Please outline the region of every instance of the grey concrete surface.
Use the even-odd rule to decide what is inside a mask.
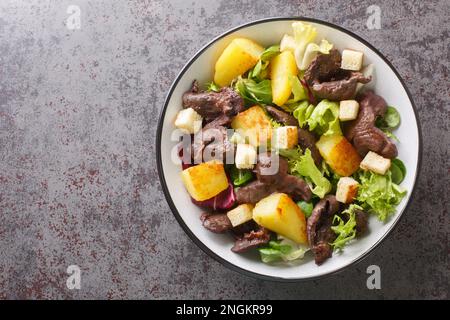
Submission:
[[[0,298],[17,299],[97,299],[118,298],[147,299],[215,298],[278,299],[354,298],[358,299],[403,298],[449,299],[449,143],[449,1],[328,1],[180,1],[33,1],[0,1]],[[263,17],[298,15],[320,18],[341,25],[365,38],[386,55],[404,78],[418,107],[423,133],[423,167],[416,196],[401,222],[392,235],[365,260],[332,277],[303,283],[281,284],[252,279],[229,270],[199,250],[176,222],[164,198],[158,179],[155,160],[155,134],[158,115],[169,87],[179,70],[198,49],[215,36],[236,25]],[[382,290],[366,289],[366,267],[372,264],[380,265],[382,273]],[[79,265],[82,271],[81,290],[68,290],[66,268],[72,264]],[[78,5],[81,10],[81,29],[71,31],[65,26],[68,5]],[[381,30],[369,30],[366,26],[368,5],[378,5],[381,10]]]

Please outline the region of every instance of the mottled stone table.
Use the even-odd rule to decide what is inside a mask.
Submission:
[[[448,1],[272,1],[81,1],[11,1],[0,3],[0,298],[272,298],[281,299],[334,298],[448,298],[449,292],[449,150],[449,48]],[[327,20],[343,26],[365,38],[390,59],[407,83],[419,110],[424,139],[423,166],[415,199],[394,233],[365,260],[332,277],[304,283],[282,284],[255,280],[228,270],[198,249],[178,225],[165,201],[157,175],[155,160],[155,134],[158,114],[169,86],[182,66],[207,41],[231,27],[260,17],[302,15]],[[366,289],[366,267],[371,264],[380,265],[382,273],[382,290]],[[82,273],[81,290],[69,290],[66,286],[66,267],[73,264],[80,266]],[[366,9],[371,5],[378,5],[381,11],[381,29],[368,29]],[[69,5],[80,7],[80,30],[76,20],[65,21],[75,13]]]

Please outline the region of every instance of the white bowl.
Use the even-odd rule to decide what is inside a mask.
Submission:
[[[156,140],[158,170],[163,190],[170,207],[179,223],[195,243],[208,254],[228,267],[241,273],[265,279],[290,281],[315,278],[339,271],[364,257],[382,241],[398,222],[411,197],[419,170],[421,143],[420,127],[416,111],[409,93],[397,72],[381,53],[360,37],[340,27],[318,19],[300,18],[272,18],[255,21],[232,29],[217,37],[205,46],[189,60],[172,84],[160,116]],[[399,205],[395,214],[384,224],[371,215],[369,222],[370,233],[345,247],[342,253],[333,252],[333,257],[320,266],[315,264],[311,254],[307,254],[305,258],[294,265],[268,265],[261,262],[257,253],[237,254],[230,251],[234,241],[231,236],[211,233],[203,227],[199,219],[202,209],[193,204],[180,179],[181,166],[172,161],[171,153],[176,142],[171,140],[176,113],[181,109],[182,103],[181,98],[183,93],[190,89],[192,81],[196,79],[202,84],[212,81],[214,64],[222,50],[234,37],[243,36],[254,40],[262,45],[267,46],[278,43],[285,32],[292,34],[291,23],[298,20],[312,23],[318,30],[318,39],[325,38],[340,50],[348,48],[364,51],[364,64],[373,63],[375,67],[375,76],[370,86],[391,105],[396,106],[401,114],[401,124],[395,133],[401,142],[397,144],[400,159],[405,163],[407,174],[401,185],[408,190],[408,194]]]

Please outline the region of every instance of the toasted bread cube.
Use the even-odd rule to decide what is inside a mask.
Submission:
[[[374,152],[371,151],[370,150],[360,164],[360,168],[364,170],[369,170],[378,174],[383,175],[388,171],[391,165],[391,160],[383,157]]]
[[[191,197],[198,201],[203,201],[211,198],[228,188],[228,180],[224,168],[223,163],[215,160],[212,160],[186,169],[181,172],[181,178],[187,190]]]
[[[338,182],[337,187],[336,196],[336,200],[343,203],[350,203],[354,200],[357,195],[358,189],[358,182],[354,179],[350,177],[341,177]]]
[[[267,144],[271,137],[272,133],[272,126],[269,118],[263,109],[259,106],[255,105],[244,111],[236,115],[233,119],[231,125],[234,130],[235,130],[251,144],[258,147],[262,144]]]
[[[358,115],[359,109],[359,103],[355,100],[342,100],[341,102],[340,100],[339,115],[339,119],[342,121],[347,121],[356,119]]]
[[[274,148],[279,149],[290,149],[297,145],[298,143],[298,128],[295,126],[284,126],[275,129],[274,134],[273,142],[272,143]]]
[[[240,144],[242,143],[238,144],[236,149],[235,164],[238,169],[252,169],[255,164],[256,164],[257,156],[257,152],[255,147],[249,144]]]
[[[259,201],[253,210],[253,218],[256,222],[258,224],[284,237],[301,244],[308,244],[306,227],[307,228],[305,215],[300,208],[287,194],[281,193],[274,193]]]
[[[353,50],[345,49],[342,53],[341,69],[354,71],[358,71],[361,69],[363,61],[363,54],[362,52]]]
[[[242,204],[227,213],[227,215],[233,227],[235,227],[251,220],[252,220],[253,214],[253,210],[254,206],[251,204]]]
[[[202,127],[202,118],[194,109],[190,108],[186,108],[178,112],[175,122],[175,126],[181,129],[188,131],[188,133],[193,134],[198,132]]]

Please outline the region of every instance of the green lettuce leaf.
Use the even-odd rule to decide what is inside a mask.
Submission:
[[[286,158],[293,160],[299,159],[303,154],[302,150],[299,145],[295,148],[291,149],[279,149],[278,151],[280,155]]]
[[[232,166],[230,174],[233,185],[237,187],[242,186],[247,183],[251,180],[253,179],[253,174],[251,170],[239,169],[234,166]]]
[[[265,247],[259,248],[261,259],[264,263],[268,263],[280,261],[291,261],[303,258],[305,253],[309,250],[306,246],[298,245],[294,242],[288,239],[278,236],[279,239],[276,241],[270,241]]]
[[[314,204],[310,202],[301,201],[297,202],[297,204],[301,209],[303,213],[304,213],[306,218],[309,218],[311,215],[313,210]]]
[[[381,175],[368,171],[359,171],[358,176],[360,183],[356,200],[367,210],[372,213],[376,214],[379,220],[384,221],[394,212],[396,207],[407,193],[404,189],[392,181],[392,174],[389,170],[385,175]]]
[[[308,122],[309,117],[310,117],[314,110],[314,105],[310,104],[309,103],[308,101],[304,101],[300,103],[299,103],[297,107],[295,108],[293,112],[293,116],[298,120],[299,124],[299,125],[302,129]]]
[[[397,136],[392,133],[389,129],[381,129],[386,135],[387,137],[392,139],[398,142],[399,142],[399,140]]]
[[[283,126],[283,125],[272,118],[269,119],[269,120],[271,124],[272,128],[278,128]]]
[[[252,70],[249,71],[248,76],[249,79],[252,79],[259,82],[267,78],[268,76],[268,71],[267,67],[269,63],[270,62],[263,62],[260,60],[259,59],[257,63],[255,66]]]
[[[235,89],[243,98],[247,105],[264,103],[262,104],[268,104],[272,103],[272,97],[271,84],[270,80],[264,80],[259,83],[251,79],[245,79],[240,76],[235,84]]]
[[[305,154],[296,158],[289,158],[288,162],[289,164],[289,169],[291,173],[305,177],[310,179],[314,186],[312,189],[312,192],[319,197],[322,198],[331,191],[332,186],[330,182],[326,179],[318,168],[317,168],[311,155],[311,151],[307,148],[304,153]]]
[[[333,225],[331,228],[337,236],[332,244],[333,248],[341,250],[349,241],[355,238],[356,234],[356,217],[355,210],[363,210],[363,208],[355,204],[351,204],[348,209],[344,210],[342,213],[342,215],[346,214],[348,216],[348,220],[346,222],[338,215],[333,216]]]
[[[253,69],[249,71],[248,76],[248,78],[258,81],[258,82],[268,78],[269,73],[268,70],[268,66],[271,59],[280,53],[280,50],[279,45],[273,45],[273,46],[266,48],[260,56],[260,58]]]
[[[379,117],[376,121],[376,126],[381,129],[387,129],[391,130],[397,128],[400,124],[401,119],[399,113],[396,109],[396,108],[392,106],[388,106],[385,114],[383,117]]]
[[[292,74],[289,78],[291,84],[292,90],[293,98],[287,101],[287,104],[291,104],[297,102],[301,100],[306,100],[308,99],[308,95],[307,91],[302,85],[298,77],[296,76],[292,76]]]
[[[399,159],[398,158],[392,160],[390,169],[392,177],[392,181],[396,184],[400,184],[404,179],[406,175],[406,167],[403,162]]]
[[[264,62],[270,61],[273,57],[277,56],[280,52],[280,46],[278,45],[274,45],[265,49],[261,55],[260,56],[260,60]]]
[[[326,99],[324,99],[316,106],[307,121],[310,131],[314,131],[320,135],[333,135],[337,134],[341,135],[342,133],[340,126],[339,117],[339,104],[336,102],[332,102]]]
[[[207,86],[206,91],[212,92],[211,91],[215,92],[219,92],[220,91],[220,87],[216,84],[213,82],[209,82],[211,83],[207,83],[206,86],[206,88]]]

